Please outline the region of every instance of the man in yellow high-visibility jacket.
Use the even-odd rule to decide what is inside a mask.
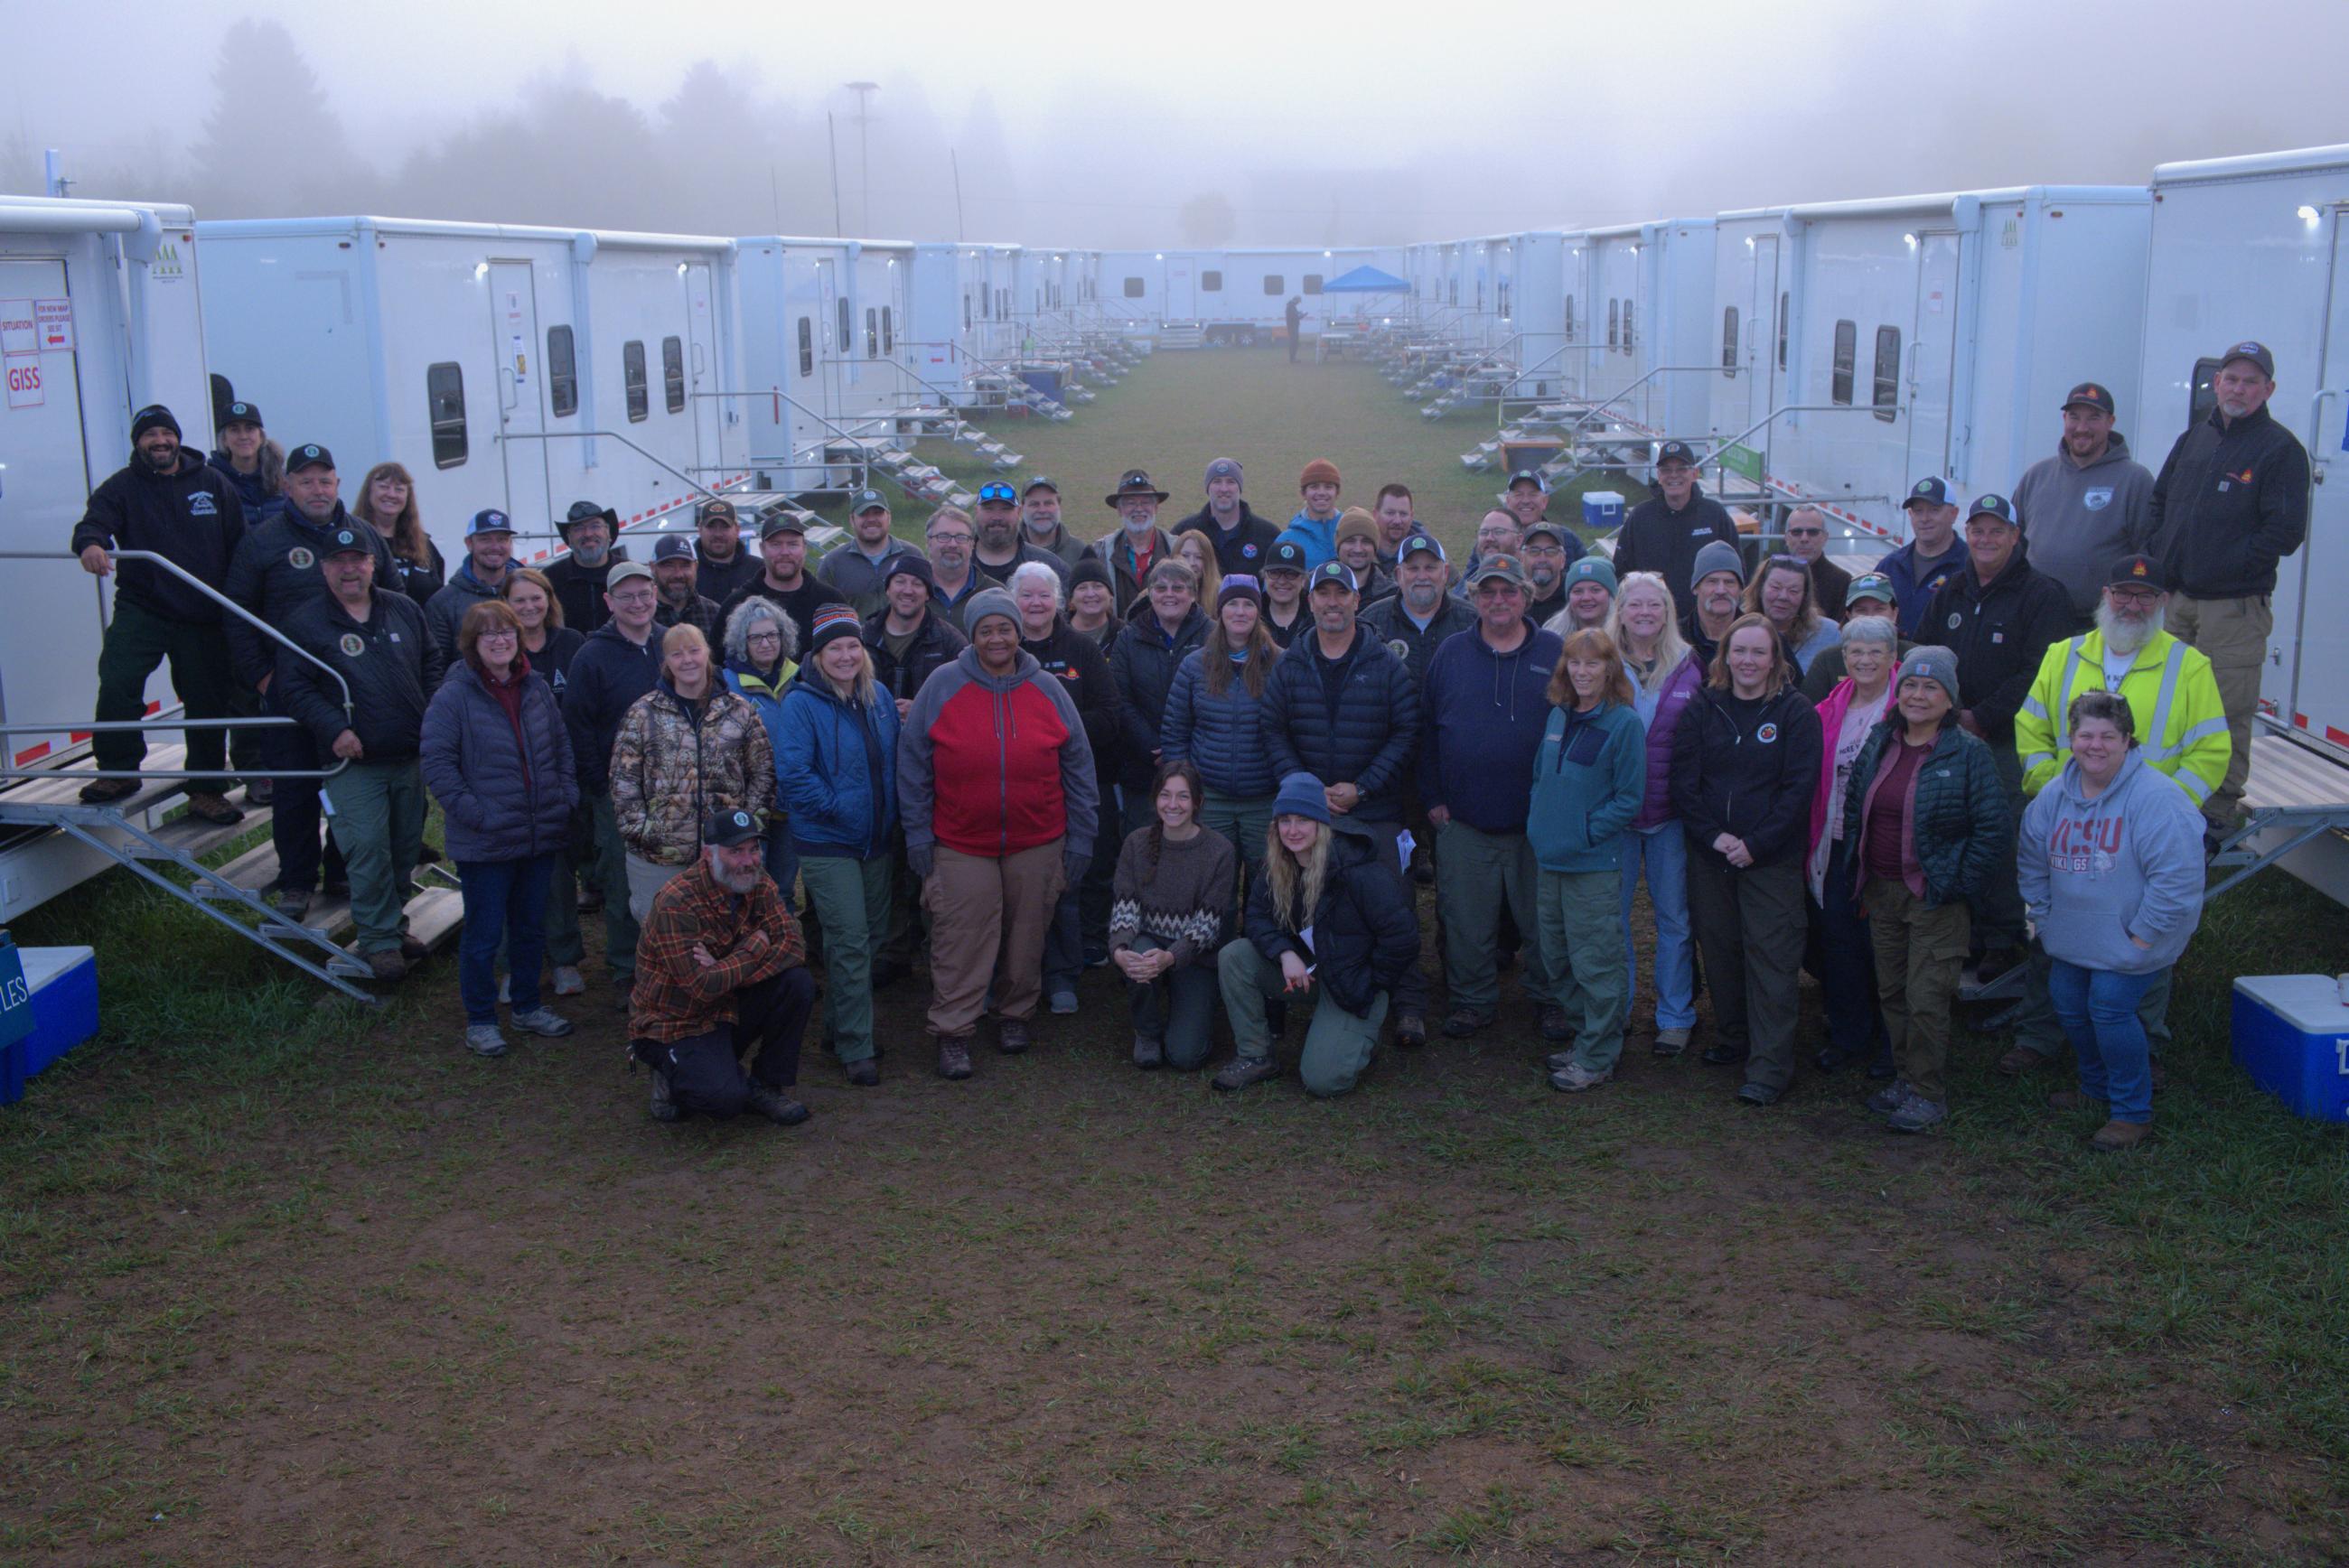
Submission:
[[[2209,658],[2162,629],[2168,600],[2157,564],[2142,554],[2124,557],[2108,574],[2093,631],[2050,645],[2014,723],[2025,795],[2036,796],[2070,758],[2066,715],[2073,700],[2084,691],[2117,690],[2129,705],[2139,751],[2148,766],[2173,778],[2199,806],[2226,777],[2232,748],[2224,705]],[[2063,1049],[2065,1043],[2046,997],[2044,954],[2033,948],[2023,998],[2011,1016],[2017,1042],[1996,1064],[2000,1072],[2019,1077]],[[2145,993],[2138,1012],[2157,1053],[2169,1041],[2165,1019],[2170,983],[2167,974]]]

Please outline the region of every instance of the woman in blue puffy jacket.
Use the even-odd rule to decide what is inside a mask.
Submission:
[[[1278,779],[1263,731],[1263,707],[1273,671],[1284,655],[1262,621],[1263,590],[1253,577],[1235,575],[1222,579],[1214,619],[1200,647],[1182,659],[1170,686],[1159,735],[1164,760],[1188,760],[1198,772],[1206,790],[1196,819],[1230,841],[1251,878],[1261,869]]]
[[[824,1022],[850,1084],[865,1088],[879,1082],[874,1039],[873,956],[887,933],[892,892],[892,845],[898,830],[895,765],[900,723],[895,701],[876,682],[856,615],[846,604],[817,609],[810,629],[805,663],[785,690],[773,734],[777,769],[792,844],[814,921],[824,933]]]

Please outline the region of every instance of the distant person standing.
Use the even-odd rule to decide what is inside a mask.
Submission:
[[[863,616],[870,617],[884,605],[886,572],[900,558],[922,553],[909,542],[894,537],[892,513],[886,499],[875,490],[860,490],[851,502],[850,540],[834,546],[821,559],[815,574],[846,598]]]
[[[1305,465],[1299,474],[1300,506],[1278,538],[1298,543],[1304,551],[1306,570],[1335,558],[1342,480],[1337,465],[1325,459],[1315,459]]]
[[[655,623],[664,630],[678,624],[688,624],[702,632],[706,641],[718,642],[722,624],[718,603],[697,592],[698,564],[693,542],[679,534],[667,534],[657,541],[652,556],[652,569],[658,596]]]
[[[611,564],[605,591],[607,618],[573,656],[562,705],[591,822],[593,881],[603,891],[606,965],[616,989],[615,1005],[625,1009],[634,977],[639,928],[626,895],[626,851],[611,792],[610,764],[618,732],[635,704],[656,687],[662,665],[655,622],[657,595],[651,569],[643,562],[622,561]]]
[[[1301,336],[1301,325],[1306,314],[1301,303],[1301,296],[1292,296],[1287,302],[1284,312],[1289,364],[1295,364],[1298,360]]]
[[[1699,552],[1716,541],[1736,552],[1740,542],[1733,521],[1720,503],[1704,495],[1697,480],[1695,453],[1685,442],[1673,440],[1660,448],[1655,471],[1655,495],[1631,509],[1621,527],[1613,562],[1619,576],[1642,571],[1658,573],[1671,591],[1678,615],[1684,623],[1696,609],[1695,566]],[[1742,584],[1743,565],[1733,568]]]
[[[1123,473],[1115,490],[1104,499],[1119,515],[1121,526],[1096,541],[1092,550],[1109,570],[1118,614],[1133,619],[1143,614],[1133,607],[1144,595],[1156,564],[1174,557],[1169,535],[1156,525],[1157,512],[1168,496],[1155,486],[1143,470],[1135,468]]]
[[[1064,527],[1061,517],[1061,496],[1056,482],[1044,475],[1030,476],[1019,494],[1023,542],[1038,550],[1048,552],[1061,562],[1070,573],[1089,555],[1090,544]]]
[[[752,596],[767,600],[789,615],[795,629],[812,627],[816,611],[827,603],[846,603],[846,596],[806,571],[805,518],[794,509],[780,505],[770,509],[761,523],[762,575],[738,589],[720,607],[720,625],[730,624],[734,613]]]
[[[1840,624],[1847,619],[1846,603],[1852,574],[1825,556],[1827,535],[1826,515],[1817,506],[1797,506],[1787,513],[1784,524],[1786,554],[1804,564],[1812,578],[1814,601],[1820,614]]]
[[[2154,485],[2148,511],[2148,553],[2159,561],[2171,598],[2167,629],[2209,658],[2224,703],[2232,749],[2225,779],[2202,807],[2213,841],[2233,828],[2249,769],[2252,727],[2272,617],[2270,603],[2281,559],[2296,552],[2306,538],[2311,481],[2310,459],[2298,439],[2266,409],[2275,387],[2273,355],[2260,343],[2244,341],[2225,351],[2214,382],[2214,405],[2209,417],[2179,436]]]
[[[2092,381],[2073,387],[2062,407],[2062,432],[2055,453],[2033,464],[2016,483],[2011,497],[2018,524],[2029,533],[2031,563],[2066,589],[2077,625],[2090,624],[2101,602],[2107,569],[2114,561],[2143,550],[2154,482],[2152,473],[2134,460],[2127,441],[2116,428],[2116,405],[2110,389]]]

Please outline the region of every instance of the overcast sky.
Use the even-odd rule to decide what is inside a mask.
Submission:
[[[653,111],[697,60],[713,60],[806,112],[851,111],[847,80],[876,80],[875,117],[917,102],[954,142],[983,89],[1009,159],[975,175],[964,149],[966,195],[1006,241],[1088,243],[1170,242],[1184,201],[1214,191],[1238,215],[1241,241],[1453,236],[1510,228],[1642,219],[1757,204],[2022,182],[2143,182],[2155,161],[2308,145],[2349,137],[2339,106],[2349,6],[2341,0],[2136,0],[2098,7],[2002,0],[1925,8],[1868,0],[1648,0],[1619,5],[1111,3],[817,5],[681,0],[410,0],[362,6],[341,0],[202,0],[164,7],[110,0],[0,0],[13,67],[0,78],[0,132],[22,148],[60,145],[78,171],[156,163],[191,144],[210,106],[222,33],[241,16],[280,20],[316,69],[359,156],[384,170],[558,81],[583,82]],[[923,147],[874,178],[898,186],[894,228],[948,233],[953,176],[943,148]]]

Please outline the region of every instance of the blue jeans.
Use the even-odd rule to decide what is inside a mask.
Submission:
[[[1695,1025],[1693,957],[1686,884],[1687,848],[1681,824],[1674,820],[1652,829],[1626,831],[1623,837],[1621,909],[1625,926],[1628,961],[1627,995],[1637,995],[1638,966],[1630,938],[1633,895],[1644,871],[1655,923],[1656,1006],[1655,1022],[1657,1028],[1691,1028]]]
[[[2050,1000],[2076,1056],[2081,1094],[2107,1101],[2112,1120],[2147,1124],[2151,1120],[2152,1097],[2147,1035],[2137,1011],[2144,995],[2168,970],[2135,974],[2091,970],[2052,958],[2048,979]]]
[[[525,859],[459,863],[465,918],[460,950],[460,993],[469,1026],[497,1023],[496,958],[502,943],[508,950],[510,1006],[515,1014],[532,1013],[542,1005],[540,986],[545,945],[543,919],[549,883],[558,856],[549,853]]]

